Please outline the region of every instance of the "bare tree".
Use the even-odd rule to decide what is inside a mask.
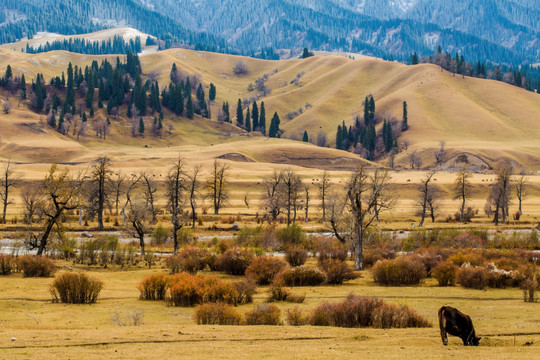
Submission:
[[[89,203],[88,212],[91,217],[97,214],[98,229],[102,230],[104,226],[103,223],[103,214],[105,205],[111,192],[109,187],[111,176],[111,162],[109,158],[105,156],[101,156],[95,160],[92,166],[90,180],[88,184],[88,205]]]
[[[413,169],[420,169],[422,164],[422,160],[421,159],[418,155],[416,149],[409,154],[409,164],[412,170]]]
[[[309,214],[309,210],[310,192],[310,188],[309,184],[306,184],[304,187],[305,199],[305,222],[308,222],[309,220],[308,216]]]
[[[446,151],[444,147],[445,147],[445,141],[441,141],[440,143],[440,147],[439,151],[435,152],[434,155],[435,156],[437,165],[442,164],[446,159]]]
[[[212,168],[210,176],[207,180],[206,185],[207,194],[207,198],[210,198],[212,201],[215,215],[219,215],[219,210],[227,204],[229,197],[227,186],[227,171],[229,170],[229,166],[225,163],[221,163],[215,158]]]
[[[146,202],[146,206],[150,207],[149,211],[151,215],[151,223],[155,225],[156,221],[157,211],[155,205],[155,195],[158,189],[157,182],[155,178],[155,174],[147,172],[143,172],[140,176],[142,183],[144,186],[144,191]]]
[[[188,187],[189,197],[191,209],[192,223],[192,228],[195,228],[196,219],[197,217],[196,213],[197,205],[197,198],[200,194],[199,190],[200,184],[198,177],[200,170],[201,166],[197,164],[194,168],[191,174],[188,175],[188,181],[189,179]]]
[[[289,227],[291,222],[291,211],[293,211],[295,221],[296,215],[297,201],[301,184],[301,180],[297,174],[292,171],[290,167],[285,171],[283,172],[282,179],[284,186],[285,195],[287,212],[287,227]]]
[[[271,216],[273,221],[276,221],[278,217],[285,205],[284,193],[281,191],[280,186],[282,186],[283,178],[283,173],[280,171],[274,170],[271,175],[263,179],[263,185],[265,190],[263,194],[263,199],[266,208],[269,212]]]
[[[321,131],[319,131],[317,135],[317,146],[324,147],[328,146],[327,145],[327,137],[325,132]]]
[[[390,177],[387,171],[378,169],[371,175],[368,174],[365,165],[361,164],[352,174],[346,185],[346,200],[340,209],[333,208],[331,223],[334,230],[334,235],[344,244],[348,238],[338,231],[337,232],[336,217],[347,212],[351,213],[353,225],[350,237],[354,245],[355,259],[355,270],[363,270],[363,243],[366,233],[376,219],[376,214],[393,206],[395,202],[394,194],[391,188]]]
[[[514,185],[515,190],[518,201],[519,206],[519,210],[520,216],[522,213],[522,202],[524,198],[528,196],[528,184],[525,177],[525,172],[523,169],[520,173],[519,177],[515,180]]]
[[[421,227],[423,226],[426,214],[427,207],[429,206],[429,198],[432,197],[432,189],[430,184],[433,179],[433,177],[437,172],[433,171],[427,174],[425,178],[421,180],[421,184],[419,188],[420,194],[421,218],[420,222],[418,226]]]
[[[110,178],[109,181],[110,186],[112,190],[112,194],[114,198],[115,210],[115,215],[119,215],[119,207],[120,197],[123,191],[126,179],[126,177],[120,170],[114,175],[117,175],[113,178]]]
[[[472,185],[470,179],[472,175],[466,166],[463,166],[457,175],[453,188],[454,199],[460,199],[462,203],[460,207],[460,221],[464,223],[464,213],[465,209],[466,201],[471,196],[472,192]]]
[[[511,178],[513,170],[512,164],[508,161],[499,161],[495,167],[497,174],[497,181],[491,186],[491,190],[488,196],[487,204],[492,204],[495,208],[493,213],[494,217],[493,222],[498,226],[500,218],[504,224],[508,216],[511,191]]]
[[[180,155],[178,158],[170,169],[167,175],[166,182],[168,202],[169,208],[171,212],[171,222],[173,226],[173,240],[174,254],[178,254],[178,232],[182,227],[180,219],[182,212],[182,206],[183,194],[186,189],[186,181],[183,161]]]
[[[2,223],[5,224],[6,222],[6,214],[8,205],[12,204],[12,201],[10,199],[10,191],[19,184],[21,179],[21,175],[14,171],[13,167],[11,163],[11,159],[8,159],[5,169],[0,180],[0,198],[3,204]]]
[[[131,174],[131,178],[130,179],[127,183],[125,189],[125,193],[126,201],[121,211],[121,213],[123,216],[123,220],[124,224],[127,220],[128,214],[127,208],[131,201],[131,196],[134,190],[136,189],[140,182],[141,177],[134,174]]]
[[[7,100],[3,102],[2,109],[4,113],[5,114],[9,114],[10,111],[12,107],[10,102],[11,101]]]
[[[39,237],[33,235],[28,243],[29,248],[33,249],[37,248],[37,256],[42,255],[47,246],[49,236],[55,225],[60,233],[61,222],[65,216],[65,212],[76,209],[78,206],[77,196],[79,192],[80,182],[75,179],[65,170],[58,172],[57,164],[52,164],[48,174],[43,183],[43,187],[46,199],[42,210],[46,220],[43,231]]]
[[[145,253],[145,249],[144,236],[147,231],[147,227],[145,226],[145,222],[149,214],[148,208],[143,200],[139,198],[135,198],[129,201],[129,213],[128,218],[130,223],[135,231],[136,234],[139,239],[139,242],[141,250],[141,253],[144,257]]]
[[[37,218],[37,222],[39,222],[43,216],[42,212],[44,204],[43,190],[40,185],[31,183],[26,183],[22,190],[22,198],[24,206],[24,217],[25,221],[29,226],[31,230],[34,223],[34,218]]]
[[[327,171],[325,170],[322,175],[321,180],[318,184],[319,191],[319,195],[321,200],[321,204],[323,215],[322,220],[325,221],[326,219],[326,200],[330,186],[331,186],[330,177]]]

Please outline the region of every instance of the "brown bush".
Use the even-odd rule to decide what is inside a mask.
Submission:
[[[400,306],[386,303],[382,300],[374,297],[367,297],[350,294],[343,302],[334,304],[324,303],[313,310],[309,318],[309,324],[316,326],[333,326],[353,328],[356,327],[368,327],[387,328],[396,327],[400,328],[407,327],[427,327],[432,325],[426,319],[413,310],[405,306]]]
[[[375,248],[373,249],[369,249],[364,251],[363,256],[363,263],[365,268],[371,268],[377,261],[381,260],[390,259],[395,259],[396,255],[395,251],[391,249],[381,249]]]
[[[348,256],[347,250],[343,244],[338,241],[334,239],[323,238],[319,240],[318,249],[318,262],[323,261],[327,259],[336,259],[342,261],[346,260]]]
[[[304,248],[300,247],[292,247],[287,250],[285,255],[285,259],[292,267],[296,267],[304,265],[308,258],[308,253]]]
[[[423,264],[415,262],[413,260],[406,258],[397,258],[393,260],[386,260],[380,261],[373,266],[372,270],[374,281],[382,285],[400,286],[403,285],[418,285],[422,279],[426,277],[426,272]]]
[[[254,259],[254,255],[249,251],[245,249],[234,248],[226,251],[217,258],[216,263],[218,269],[228,274],[233,275],[244,275],[246,270],[251,263]]]
[[[10,275],[12,271],[16,266],[15,258],[11,255],[0,254],[0,275]]]
[[[238,293],[236,304],[245,304],[253,302],[253,296],[256,292],[256,284],[254,280],[250,279],[245,279],[247,280],[237,281],[232,283],[233,287],[235,288]]]
[[[275,277],[275,283],[287,286],[315,286],[320,285],[326,281],[326,275],[322,272],[316,269],[309,268],[305,266],[299,266],[301,267],[290,268],[286,269],[280,273]]]
[[[282,301],[294,303],[302,303],[305,299],[305,295],[295,295],[291,293],[291,291],[279,285],[272,285],[269,289],[269,297],[267,298],[267,302],[277,302]]]
[[[266,285],[271,283],[276,275],[280,272],[287,267],[287,263],[280,259],[275,257],[262,256],[256,258],[248,267],[245,272],[246,276],[253,278],[256,281],[258,285]]]
[[[140,292],[140,300],[163,300],[170,285],[170,278],[166,274],[162,273],[155,273],[157,274],[152,274],[142,279],[140,283],[136,286]]]
[[[235,284],[219,278],[215,276],[207,276],[198,274],[192,275],[184,272],[179,274],[175,274],[171,276],[169,292],[169,302],[175,306],[192,306],[203,303],[210,302],[221,302],[235,305],[251,301],[254,289],[245,284]],[[239,290],[243,291],[240,294]]]
[[[229,305],[222,303],[207,303],[196,307],[194,315],[194,319],[198,325],[239,325],[242,320],[242,316],[237,312],[235,308]]]
[[[464,266],[459,269],[457,276],[457,282],[462,286],[466,288],[470,288],[477,289],[481,290],[486,288],[487,284],[488,272],[485,268],[468,266]]]
[[[53,262],[49,258],[42,256],[37,256],[27,255],[19,258],[18,261],[18,267],[23,271],[23,277],[49,277],[53,275],[56,270],[56,267]]]
[[[207,263],[208,251],[195,247],[186,247],[181,250],[178,255],[169,257],[168,262],[168,266],[171,270],[171,273],[188,272],[192,274],[204,269]]]
[[[486,261],[481,252],[477,251],[470,251],[462,250],[457,253],[450,256],[447,260],[455,265],[461,266],[467,263],[473,266],[483,266]]]
[[[307,324],[308,323],[308,319],[304,316],[302,310],[297,307],[294,308],[286,310],[286,316],[288,324],[292,326],[302,326]]]
[[[456,277],[456,266],[447,262],[443,262],[432,270],[432,275],[438,282],[439,286],[445,287],[446,286],[454,286]]]
[[[53,297],[53,302],[58,302],[76,304],[91,304],[96,302],[100,292],[103,287],[103,283],[101,280],[91,277],[84,273],[78,273],[68,272],[60,275],[55,278],[51,286],[50,291]]]
[[[353,271],[353,269],[343,261],[336,259],[329,258],[327,259],[319,261],[319,267],[326,275],[328,285],[329,284],[341,284],[345,281],[347,281],[358,278],[359,275]]]
[[[438,266],[443,260],[442,256],[434,252],[424,250],[422,251],[418,251],[414,254],[409,256],[410,259],[415,262],[419,262],[423,264],[426,271],[428,277],[430,277],[432,269]]]
[[[282,325],[281,316],[281,311],[276,305],[267,303],[262,303],[255,306],[253,310],[245,314],[245,320],[247,325]]]

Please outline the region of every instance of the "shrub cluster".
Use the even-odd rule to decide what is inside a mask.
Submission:
[[[292,267],[296,267],[304,265],[307,260],[308,256],[308,255],[307,251],[303,248],[298,246],[293,246],[295,247],[291,247],[286,251],[285,255],[285,259]]]
[[[280,229],[277,233],[277,238],[279,243],[285,246],[297,245],[302,244],[305,238],[305,231],[297,224],[295,223],[290,226]]]
[[[103,287],[103,283],[101,280],[91,277],[84,273],[80,273],[66,272],[56,277],[53,282],[50,289],[53,298],[53,302],[58,302],[76,304],[91,304],[96,302],[100,292]]]
[[[284,270],[276,276],[275,281],[276,284],[280,284],[286,286],[315,286],[323,284],[326,280],[326,275],[322,272],[316,269],[311,268],[304,266],[289,268]]]
[[[420,327],[427,327],[431,326],[430,322],[415,311],[406,306],[400,306],[393,304],[389,304],[378,298],[361,296],[350,294],[343,302],[331,304],[329,303],[323,303],[312,311],[308,318],[310,324],[316,326],[326,326],[349,327],[349,328],[360,327],[393,328]]]
[[[432,270],[431,274],[438,282],[439,286],[454,286],[456,278],[456,266],[450,263],[446,262],[442,262],[436,267]]]
[[[206,303],[208,304],[203,304],[196,307],[194,315],[194,318],[197,324],[202,325],[239,325],[242,321],[242,316],[237,312],[235,308],[230,305],[222,303]]]
[[[245,272],[246,276],[253,278],[256,281],[258,285],[266,285],[271,283],[276,275],[282,271],[283,269],[287,267],[287,263],[280,259],[275,257],[263,256],[256,258],[248,267]]]
[[[168,260],[168,266],[171,270],[171,273],[188,272],[192,274],[196,273],[198,271],[202,270],[206,267],[209,256],[209,252],[205,250],[195,247],[186,247],[181,250],[176,256],[171,256]]]
[[[157,274],[152,274],[142,279],[142,280],[137,287],[140,292],[140,300],[161,300],[165,299],[166,293],[169,287],[170,283],[169,276],[163,273],[155,273]]]
[[[49,277],[53,275],[56,270],[56,266],[54,265],[53,261],[48,258],[44,256],[37,256],[27,255],[19,258],[18,263],[19,269],[21,269],[23,273],[23,277]]]
[[[360,276],[354,272],[350,266],[346,264],[347,263],[338,259],[328,258],[323,260],[319,260],[319,267],[326,275],[328,285],[329,284],[341,284],[345,281],[352,280]]]
[[[376,263],[372,270],[374,281],[382,285],[398,286],[405,285],[418,285],[422,279],[426,277],[426,272],[423,264],[415,261],[409,258],[397,258],[392,260],[383,260]]]
[[[13,270],[16,266],[15,257],[11,255],[0,254],[0,275],[10,275]]]
[[[296,295],[291,293],[291,291],[278,284],[279,285],[274,285],[269,288],[269,297],[267,298],[267,302],[277,302],[282,301],[294,303],[302,303],[305,299],[305,295]]]
[[[343,244],[336,240],[324,238],[319,240],[318,249],[318,261],[320,262],[329,259],[344,261],[347,259],[348,254],[347,250]]]
[[[119,238],[115,235],[104,235],[93,239],[89,239],[82,242],[79,247],[79,254],[77,260],[80,263],[87,263],[88,265],[92,265],[100,263],[104,266],[108,264],[112,259],[113,261],[119,245]]]
[[[462,286],[466,288],[471,288],[481,290],[486,288],[487,286],[488,271],[482,267],[462,266],[459,270],[457,276],[457,282]]]
[[[253,310],[245,314],[245,320],[247,325],[282,325],[281,316],[281,311],[276,305],[267,303],[260,303],[262,304],[257,304]]]
[[[169,298],[169,302],[175,306],[192,306],[203,303],[212,302],[221,302],[235,305],[252,301],[252,298],[255,288],[245,283],[232,283],[214,276],[196,275],[192,275],[184,272],[172,275],[170,279]]]
[[[233,275],[244,275],[246,270],[251,263],[254,259],[254,255],[249,250],[245,249],[233,248],[234,249],[229,249],[222,254],[217,257],[216,261],[216,265],[219,270],[223,271],[228,274]]]
[[[376,262],[380,260],[391,259],[395,259],[396,255],[395,251],[391,249],[387,249],[371,248],[373,249],[368,249],[364,251],[363,256],[363,263],[365,268],[371,268]]]
[[[286,310],[286,316],[288,324],[292,326],[300,326],[307,325],[308,323],[308,319],[304,316],[302,310],[297,307],[293,308],[291,308]]]

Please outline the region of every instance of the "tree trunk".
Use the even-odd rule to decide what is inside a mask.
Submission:
[[[176,255],[178,254],[178,234],[177,234],[179,229],[178,225],[175,223],[173,223],[173,254]]]
[[[6,222],[6,213],[7,211],[8,193],[6,188],[5,200],[4,198],[3,204],[3,208],[2,223],[5,224]]]
[[[461,212],[460,216],[462,217],[460,218],[462,223],[464,222],[464,214],[465,204],[466,200],[464,195],[462,198]]]
[[[362,224],[358,225],[357,226],[357,240],[355,250],[355,262],[354,269],[357,270],[363,270],[363,238]]]
[[[60,215],[58,215],[50,219],[38,245],[38,248],[37,255],[40,256],[43,254],[46,248],[48,240],[48,238],[53,227]]]

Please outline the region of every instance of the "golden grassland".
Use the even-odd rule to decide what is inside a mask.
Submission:
[[[42,359],[65,358],[85,358],[146,359],[163,357],[201,359],[220,358],[225,359],[252,358],[297,359],[343,358],[406,359],[420,358],[441,359],[459,358],[468,359],[532,359],[538,351],[540,312],[537,303],[524,303],[520,289],[488,290],[483,291],[466,289],[459,287],[439,288],[431,278],[419,286],[409,287],[382,287],[374,284],[369,271],[363,272],[362,277],[343,285],[305,288],[294,288],[293,292],[306,294],[306,301],[298,307],[308,311],[324,301],[339,302],[350,293],[381,297],[390,302],[407,305],[415,309],[431,321],[434,327],[422,329],[349,329],[325,327],[261,326],[195,326],[192,308],[168,307],[165,302],[139,301],[136,285],[147,274],[167,270],[138,268],[124,271],[90,269],[91,274],[103,280],[104,288],[96,305],[68,305],[51,303],[49,289],[52,279],[22,278],[18,275],[3,277],[0,282],[0,358],[13,359],[38,358]],[[444,304],[455,306],[472,316],[478,335],[483,336],[480,347],[463,347],[459,338],[450,337],[448,347],[443,346],[440,339],[437,320],[437,309]],[[120,326],[110,319],[116,313],[125,314],[134,311],[144,312],[144,324],[137,326]],[[266,287],[260,287],[255,297],[254,304],[263,302],[266,297]],[[283,319],[285,310],[296,305],[280,303]],[[237,308],[241,313],[250,310],[254,303]],[[72,269],[73,265],[67,262],[60,262],[64,270]],[[524,346],[526,342],[535,342],[532,346]]]

